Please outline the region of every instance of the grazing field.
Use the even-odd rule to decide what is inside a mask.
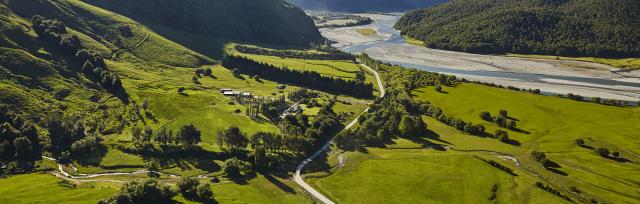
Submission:
[[[109,197],[119,189],[119,185],[97,183],[91,182],[78,184],[74,187],[72,183],[64,182],[52,175],[35,173],[15,176],[5,179],[0,179],[0,203],[10,203],[14,204],[25,203],[40,203],[44,204],[53,203],[67,203],[71,204],[90,203],[97,203],[98,200]]]
[[[398,143],[404,143],[403,146],[392,147],[388,149],[368,148],[368,153],[353,152],[346,154],[346,165],[338,169],[330,176],[318,179],[312,179],[313,184],[337,202],[342,203],[375,203],[379,202],[390,203],[478,203],[511,202],[517,200],[532,203],[564,203],[561,199],[536,188],[530,181],[510,175],[495,168],[469,154],[449,151],[445,152],[428,149],[420,149],[420,145],[407,141],[398,141]],[[492,189],[494,185],[498,186],[494,200],[489,199],[493,196]],[[414,144],[418,148],[412,148]],[[493,157],[497,162],[499,159]]]
[[[494,138],[469,135],[428,116],[422,116],[430,131],[421,137],[395,140],[384,148],[367,148],[362,152],[343,152],[344,166],[340,167],[336,161],[340,151],[334,151],[328,159],[332,170],[322,173],[309,173],[308,178],[315,187],[335,201],[345,203],[370,203],[376,201],[404,203],[428,202],[433,203],[493,203],[497,202],[540,203],[563,203],[568,201],[535,186],[538,181],[547,185],[575,201],[579,200],[585,202],[595,198],[598,202],[615,203],[634,203],[640,200],[639,191],[640,171],[638,145],[640,127],[634,124],[640,124],[640,109],[615,107],[533,94],[464,83],[456,87],[444,87],[444,92],[438,93],[431,87],[417,89],[413,93],[416,98],[442,108],[448,116],[483,125],[487,128],[486,132],[493,134],[498,128],[507,131],[511,139],[517,141],[516,145],[503,143]],[[509,117],[516,119],[519,132],[503,129],[492,123],[483,121],[478,114],[484,110],[496,115],[502,109],[507,110]],[[560,165],[553,171],[546,169],[532,158],[531,151],[545,152],[548,159]],[[603,158],[592,149],[603,147],[620,153],[622,160]],[[515,176],[490,165],[479,158],[496,162],[514,171]],[[498,185],[495,200],[491,200],[493,185]],[[584,139],[586,145],[582,147],[575,144],[578,138]]]
[[[367,36],[371,36],[376,34],[377,32],[373,29],[368,28],[364,29],[356,29],[354,30],[362,35]]]
[[[640,124],[640,108],[623,108],[576,101],[555,97],[530,94],[472,84],[463,84],[457,87],[445,87],[445,93],[434,92],[433,88],[418,89],[414,93],[416,97],[442,108],[447,115],[487,126],[487,132],[492,133],[499,127],[495,124],[483,121],[478,114],[484,110],[496,115],[500,109],[508,110],[509,117],[516,119],[520,132],[508,131],[510,138],[519,142],[520,146],[506,145],[494,140],[469,136],[463,139],[448,141],[445,134],[440,134],[445,140],[454,144],[457,149],[475,149],[501,151],[513,155],[520,160],[524,168],[530,169],[557,187],[564,190],[575,187],[581,191],[580,195],[589,198],[593,197],[600,201],[616,203],[627,202],[637,202],[640,198],[638,192],[640,177],[640,166],[638,162],[640,155],[637,148],[640,144],[640,126],[633,124]],[[543,168],[533,160],[530,154],[533,150],[547,153],[547,158],[560,165],[559,172],[554,173]],[[608,148],[611,152],[618,151],[624,160],[618,161],[601,157],[593,149],[595,148]],[[576,144],[576,139],[583,139],[586,145],[582,147]],[[478,142],[478,140],[489,140],[485,142]]]
[[[509,54],[506,56],[516,57],[529,58],[542,59],[565,60],[592,62],[609,65],[615,67],[623,69],[640,69],[640,58],[628,58],[614,59],[608,58],[586,57],[563,57],[559,56],[541,55],[537,55],[515,54]]]

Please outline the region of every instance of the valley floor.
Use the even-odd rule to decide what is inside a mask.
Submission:
[[[563,195],[567,195],[574,201],[586,202],[592,199],[608,203],[633,203],[640,200],[638,190],[639,152],[634,147],[638,146],[638,127],[639,109],[608,106],[559,98],[465,83],[456,87],[445,87],[443,93],[438,93],[431,87],[417,89],[413,93],[416,99],[429,102],[443,110],[446,115],[486,126],[486,132],[492,133],[501,128],[493,123],[484,121],[478,116],[483,110],[495,115],[501,109],[507,110],[510,117],[516,119],[520,131],[508,131],[510,138],[515,141],[511,145],[489,137],[473,136],[458,130],[428,116],[422,116],[429,131],[424,135],[408,138],[398,138],[384,148],[368,147],[356,152],[346,152],[339,150],[332,151],[322,166],[331,168],[319,168],[306,174],[310,183],[323,193],[338,203],[369,203],[383,201],[387,203],[498,203],[564,203],[568,201],[535,186],[537,182],[547,183]],[[558,164],[559,168],[545,169],[531,157],[531,151],[543,151],[549,159]],[[618,160],[599,156],[594,150],[602,147],[621,153],[623,159]],[[482,160],[497,162],[514,171],[512,175]],[[587,144],[579,147],[575,141],[582,138]]]
[[[355,27],[328,29],[321,29],[323,35],[334,42],[333,46],[352,53],[366,53],[374,59],[415,68],[460,76],[469,79],[528,89],[540,89],[544,92],[565,94],[570,93],[586,96],[632,101],[637,101],[640,96],[640,70],[629,69],[623,70],[608,65],[582,61],[546,59],[539,59],[505,56],[483,55],[432,49],[407,43],[392,26],[399,17],[388,15],[362,14],[376,20],[375,24]],[[357,29],[376,29],[376,35],[363,35],[357,32]]]

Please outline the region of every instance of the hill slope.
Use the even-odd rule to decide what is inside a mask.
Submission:
[[[279,44],[306,45],[311,42],[319,42],[322,38],[310,18],[300,9],[281,0],[185,0],[181,1],[165,0],[139,0],[135,1],[121,0],[83,0],[86,2],[137,20],[143,21],[190,33],[243,41]]]
[[[398,11],[403,11],[415,8],[421,8],[445,2],[448,0],[287,0],[290,2],[304,9],[338,11],[356,12],[375,11],[383,12]]]
[[[547,54],[569,56],[626,57],[640,55],[640,7],[636,0],[563,0],[559,1],[537,0],[455,0],[448,3],[430,8],[408,12],[399,21],[396,26],[404,35],[424,41],[427,47],[450,50],[479,53],[501,53],[508,52],[528,54]]]

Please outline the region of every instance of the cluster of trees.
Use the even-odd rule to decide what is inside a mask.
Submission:
[[[199,68],[195,70],[195,75],[196,73],[197,77],[204,76],[211,76],[213,73],[211,68]]]
[[[173,203],[172,199],[177,193],[167,185],[161,184],[158,180],[154,179],[150,179],[148,180],[135,180],[126,184],[122,186],[119,192],[106,199],[101,200],[97,203],[102,204],[125,204],[148,203],[155,203],[160,204],[169,203]]]
[[[610,159],[608,158],[615,159],[622,159],[619,152],[616,151],[612,152],[609,149],[601,147],[595,149],[595,152],[602,157],[605,158]],[[584,142],[583,142],[581,146],[585,145],[584,144]]]
[[[83,64],[81,71],[85,76],[99,84],[104,88],[114,94],[124,94],[124,89],[119,76],[114,73],[109,72],[103,58],[100,53],[92,50],[83,49],[80,41],[78,37],[67,32],[66,27],[62,22],[56,19],[47,19],[41,16],[37,15],[32,18],[32,26],[34,30],[38,35],[43,40],[56,45],[63,50],[71,55],[75,54],[76,60]]]
[[[51,115],[47,121],[47,130],[49,134],[49,143],[48,150],[57,156],[59,162],[64,163],[71,162],[71,158],[82,159],[86,159],[100,154],[104,148],[100,143],[100,139],[95,133],[88,135],[85,127],[84,122],[81,118],[74,116],[69,116]]]
[[[318,141],[324,141],[331,135],[339,130],[341,126],[338,117],[330,107],[334,105],[331,103],[322,108],[314,120],[310,122],[307,116],[302,114],[297,116],[290,115],[279,121],[278,127],[280,127],[283,134],[284,135],[266,132],[258,132],[249,137],[237,127],[233,126],[225,130],[218,132],[217,143],[220,148],[237,155],[241,153],[249,151],[249,145],[253,151],[251,154],[255,167],[263,167],[270,168],[279,166],[286,162],[283,158],[291,154],[299,156],[304,155],[311,151]]]
[[[289,92],[287,96],[288,99],[295,102],[305,103],[309,103],[310,101],[319,97],[319,93],[314,91],[302,88],[300,89],[299,89]]]
[[[253,54],[273,56],[283,57],[290,58],[297,58],[311,60],[355,60],[355,56],[345,52],[341,52],[333,50],[326,50],[330,52],[320,52],[316,53],[292,50],[280,50],[264,48],[252,46],[240,45],[236,45],[234,50],[247,54]]]
[[[162,146],[167,146],[171,145],[181,147],[192,148],[197,146],[201,141],[201,132],[193,123],[188,125],[183,125],[178,132],[174,135],[172,130],[167,130],[166,128],[162,128],[156,131],[154,136],[154,132],[152,128],[146,127],[144,130],[138,127],[132,127],[132,140],[135,146],[139,148],[146,148],[152,145],[152,142],[156,142]]]
[[[515,119],[509,117],[508,115],[508,111],[506,110],[500,110],[499,115],[494,117],[488,112],[484,111],[479,114],[480,118],[486,121],[495,123],[496,124],[501,127],[506,128],[512,130],[517,130],[517,124]]]
[[[536,151],[532,151],[531,154],[532,158],[539,163],[543,165],[543,167],[547,168],[551,166],[553,162],[551,161],[547,158],[545,153],[543,152]]]
[[[615,1],[583,0],[550,1],[544,0],[511,0],[496,2],[492,0],[471,0],[467,1],[454,1],[435,7],[407,12],[398,22],[395,27],[404,35],[424,41],[425,46],[432,48],[478,53],[509,53],[540,54],[566,56],[586,56],[615,58],[640,56],[640,47],[636,46],[640,41],[640,19],[636,17],[640,9],[636,1],[630,0]]]
[[[262,114],[266,117],[272,121],[276,121],[280,119],[279,118],[281,112],[288,107],[284,96],[274,98],[268,98],[256,97],[252,98],[247,101],[241,97],[240,98],[236,97],[236,101],[241,102],[239,103],[249,102],[249,105],[247,106],[246,113],[249,117],[256,118],[258,114]]]
[[[403,115],[399,125],[398,129],[401,135],[405,137],[419,136],[425,132],[427,127],[426,123],[422,120],[421,116],[417,116]]]
[[[206,183],[207,184],[201,184],[197,178],[191,177],[182,177],[177,183],[176,185],[181,194],[186,198],[191,200],[195,200],[203,202],[210,201],[213,199],[214,194],[211,188],[210,184]]]
[[[35,15],[32,19],[32,27],[39,37],[44,40],[53,44],[57,45],[64,50],[70,52],[76,52],[81,45],[80,41],[78,37],[67,32],[66,27],[62,22],[56,19],[47,19],[39,15]]]
[[[124,93],[124,88],[123,88],[121,80],[118,75],[109,71],[108,70],[103,58],[98,52],[91,50],[81,49],[76,52],[76,56],[80,61],[84,61],[81,71],[89,78],[97,82],[104,88],[112,93],[118,94],[119,93]]]
[[[373,93],[373,85],[370,83],[366,83],[353,80],[346,80],[339,78],[328,77],[312,71],[297,71],[285,67],[281,68],[268,64],[252,60],[244,57],[238,56],[226,55],[222,62],[223,67],[237,69],[246,74],[253,75],[259,75],[266,79],[283,82],[325,91],[329,92],[338,93],[359,97],[370,98]]]
[[[368,25],[374,22],[371,18],[362,16],[349,15],[345,15],[346,19],[354,20],[356,22],[350,22],[343,24],[324,24],[316,27],[321,28],[333,28],[350,27],[366,25]],[[320,23],[326,22],[326,20],[320,20]]]
[[[505,86],[497,84],[491,82],[473,81],[466,81],[465,79],[465,82],[468,82],[477,84],[491,87],[507,89],[515,91],[522,91],[531,93],[536,94],[541,94],[541,90],[539,89],[522,89],[517,87],[511,86]]]
[[[506,166],[502,165],[502,164],[492,160],[490,160],[479,158],[484,161],[490,165],[503,171],[512,175],[517,176],[513,171],[512,169]]]
[[[32,123],[26,121],[19,115],[14,112],[10,111],[8,107],[3,105],[4,106],[0,106],[0,177],[4,174],[11,174],[20,173],[31,170],[33,166],[32,162],[36,160],[40,157],[41,147],[38,131]]]
[[[238,177],[253,171],[255,169],[253,169],[251,164],[247,162],[234,157],[226,160],[225,161],[223,165],[223,170],[227,177]]]
[[[568,196],[563,194],[559,191],[550,186],[544,184],[540,182],[536,182],[536,187],[537,187],[548,192],[558,196],[563,199],[573,203],[573,200],[569,197]]]
[[[335,139],[337,146],[342,149],[349,150],[358,149],[361,145],[380,146],[388,142],[393,138],[398,136],[407,137],[419,136],[425,130],[426,126],[420,117],[419,108],[420,104],[416,102],[405,92],[399,92],[390,90],[385,97],[376,99],[370,107],[368,112],[362,115],[358,120],[359,126],[353,129],[342,131]]]

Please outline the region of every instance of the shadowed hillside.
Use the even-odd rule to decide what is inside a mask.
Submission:
[[[540,54],[570,56],[622,57],[640,56],[640,19],[640,6],[636,0],[560,0],[556,1],[542,0],[506,0],[502,1],[486,0],[455,0],[448,3],[430,8],[408,12],[397,23],[396,28],[401,30],[403,35],[424,41],[426,46],[432,48],[478,53],[503,53],[507,52],[527,54]]]

